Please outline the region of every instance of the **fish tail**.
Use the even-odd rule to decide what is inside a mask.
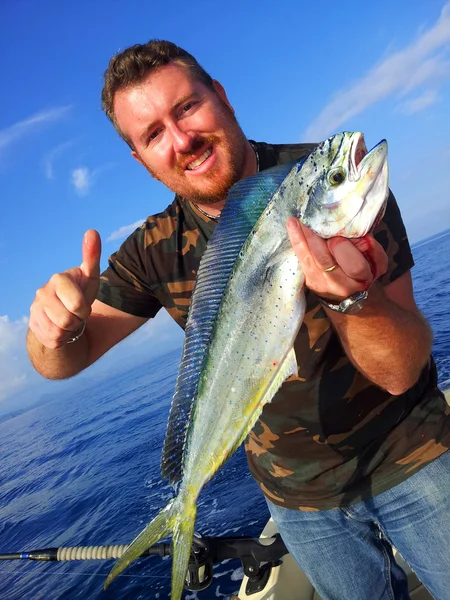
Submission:
[[[115,564],[107,578],[104,586],[105,590],[112,581],[146,550],[163,538],[173,534],[172,596],[172,600],[180,600],[184,587],[187,570],[192,547],[196,514],[196,498],[185,493],[178,496],[170,502],[145,528],[128,547],[124,553]]]
[[[192,547],[197,507],[196,506],[196,498],[189,497],[186,495],[183,502],[182,511],[176,517],[173,532],[173,555],[172,578],[172,587],[171,600],[180,600],[183,592]]]
[[[161,539],[171,534],[174,528],[174,518],[177,507],[178,497],[169,502],[165,508],[149,523],[127,548],[115,564],[108,576],[104,585],[105,590],[115,578],[121,573],[135,560],[150,547],[155,544]]]

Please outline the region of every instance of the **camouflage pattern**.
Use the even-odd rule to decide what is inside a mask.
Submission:
[[[431,357],[416,385],[405,394],[395,397],[374,385],[358,372],[347,357],[324,310],[313,293],[307,291],[307,309],[295,346],[299,367],[298,374],[289,378],[264,411],[245,444],[250,470],[266,496],[274,503],[284,507],[305,510],[323,510],[349,505],[382,492],[406,479],[450,447],[450,411],[443,395],[438,389],[435,364]],[[147,218],[144,224],[132,234],[109,260],[109,267],[102,275],[98,299],[127,313],[150,318],[163,306],[184,329],[199,262],[216,222],[205,216],[190,203],[177,196],[164,212]],[[414,266],[410,248],[395,197],[391,193],[385,216],[376,228],[375,236],[389,255],[389,268],[379,282],[386,286]],[[313,144],[275,145],[257,143],[261,170],[299,158],[313,149]]]

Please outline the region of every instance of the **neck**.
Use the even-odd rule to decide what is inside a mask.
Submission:
[[[246,144],[244,162],[244,167],[240,180],[255,174],[259,171],[259,159],[256,152],[256,148],[247,140]],[[227,199],[225,198],[213,203],[207,204],[195,203],[198,208],[209,217],[217,219],[220,215]]]

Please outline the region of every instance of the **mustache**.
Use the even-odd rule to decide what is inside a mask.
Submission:
[[[186,151],[178,152],[185,158],[191,156],[195,157],[195,154],[204,146],[210,144],[214,140],[210,139],[214,136],[203,137],[197,136],[193,138],[190,146]]]
[[[209,146],[217,144],[218,140],[217,136],[212,135],[204,137],[202,136],[197,136],[191,140],[192,142],[189,148],[185,150],[178,153],[181,160],[177,160],[177,168],[183,170],[184,170],[189,163],[198,158],[199,152]]]

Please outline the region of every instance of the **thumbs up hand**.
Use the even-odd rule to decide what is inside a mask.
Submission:
[[[84,236],[82,246],[82,262],[80,266],[52,276],[48,282],[38,290],[30,309],[29,328],[42,345],[51,349],[56,349],[66,345],[81,329],[85,321],[91,313],[91,306],[98,294],[100,271],[101,241],[98,232],[89,229]]]

